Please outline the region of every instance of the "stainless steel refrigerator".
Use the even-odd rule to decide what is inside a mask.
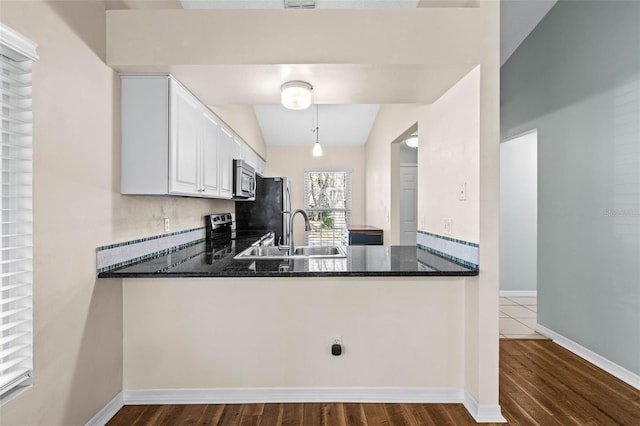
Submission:
[[[288,244],[288,238],[289,216],[291,209],[291,198],[288,178],[284,177],[270,177],[264,178],[256,176],[256,192],[254,201],[236,201],[235,206],[236,229],[242,231],[248,230],[271,231],[275,233],[275,240],[277,244],[285,245]]]

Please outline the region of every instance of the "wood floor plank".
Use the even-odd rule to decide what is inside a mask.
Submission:
[[[418,426],[415,421],[412,415],[404,408],[403,404],[384,404],[385,409],[390,422],[392,425],[403,426]]]
[[[159,426],[173,426],[178,423],[181,423],[183,416],[183,412],[186,405],[180,405],[170,404],[168,405],[163,405],[158,407],[159,414],[155,424]]]
[[[163,407],[159,405],[148,405],[138,418],[130,424],[133,426],[140,426],[151,425],[156,424],[161,414],[160,409]]]
[[[205,426],[212,425],[218,425],[219,421],[222,416],[225,406],[226,405],[220,404],[214,405],[207,405],[204,411],[196,424]]]
[[[147,406],[143,405],[129,405],[121,408],[116,414],[107,424],[109,426],[124,426],[133,424],[144,411]]]
[[[219,419],[217,424],[221,426],[236,426],[239,424],[242,408],[242,404],[226,404]]]
[[[423,426],[438,426],[432,418],[427,411],[424,406],[425,404],[406,404],[408,410],[411,414],[418,425]]]
[[[286,404],[282,404],[282,417],[281,426],[297,426],[302,425],[303,419],[303,404],[288,403]]]
[[[329,426],[346,426],[346,423],[344,407],[342,403],[322,403],[322,424]]]
[[[469,425],[475,425],[476,423],[472,416],[469,413],[462,404],[450,404],[448,408],[448,415],[452,418],[453,422],[456,426]]]
[[[264,404],[259,404],[261,403],[257,404],[243,404],[242,415],[251,416],[253,416],[262,415],[264,408]]]
[[[424,408],[427,413],[436,425],[453,425],[453,421],[450,416],[447,415],[447,411],[450,404],[445,405],[443,404],[425,404]]]
[[[344,408],[346,425],[351,426],[368,426],[365,414],[361,403],[347,403],[343,404]]]
[[[303,406],[303,424],[314,425],[324,425],[323,421],[322,404],[320,403],[304,403]]]
[[[188,405],[183,405],[183,409],[182,411],[181,418],[177,418],[178,422],[173,424],[179,424],[182,426],[187,426],[200,425],[199,421],[202,416],[206,410],[208,406],[204,404],[190,404]]]
[[[382,426],[386,426],[391,425],[385,409],[384,404],[378,403],[374,403],[370,404],[363,404],[363,408],[366,418],[366,420],[369,425]]]
[[[264,404],[262,413],[259,424],[261,426],[265,426],[280,425],[282,422],[282,404],[270,403],[272,404]]]

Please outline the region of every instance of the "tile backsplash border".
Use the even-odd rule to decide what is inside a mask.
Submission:
[[[205,227],[199,227],[170,233],[157,235],[125,242],[107,245],[96,248],[96,263],[97,273],[107,272],[145,260],[162,256],[192,245],[205,241],[206,234]]]
[[[417,230],[417,244],[418,248],[425,250],[443,257],[463,266],[474,269],[479,269],[479,244],[450,237],[431,233],[425,231]]]

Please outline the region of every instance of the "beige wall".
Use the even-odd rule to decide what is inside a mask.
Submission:
[[[440,9],[383,9],[257,10],[111,10],[108,14],[108,63],[115,67],[162,65],[257,64],[405,64],[457,65],[478,63],[483,57],[483,49],[477,49],[479,40],[486,38],[484,12],[476,8],[461,9],[444,8]],[[166,28],[183,28],[180,38]],[[261,85],[249,86],[253,90],[259,90]],[[416,39],[421,45],[416,50]]]
[[[476,68],[433,104],[427,107],[419,119],[418,180],[421,189],[418,193],[418,229],[444,236],[444,218],[452,218],[452,230],[451,237],[477,243],[479,239],[479,179],[480,93],[479,89],[480,75],[479,68]],[[466,183],[466,201],[459,201],[459,185]]]
[[[312,157],[312,147],[268,146],[267,151],[268,159],[266,166],[266,176],[284,176],[290,178],[292,209],[304,208],[304,168],[331,168],[352,169],[352,211],[351,224],[365,224],[365,146],[351,147],[343,147],[323,146],[323,157]],[[303,220],[296,217],[294,225],[294,240],[299,246],[305,242]]]
[[[122,289],[120,280],[96,280],[95,248],[102,245],[162,233],[163,217],[170,217],[173,231],[201,225],[201,216],[209,212],[232,208],[232,203],[179,198],[119,196],[119,81],[116,74],[104,64],[105,38],[104,4],[100,2],[57,1],[49,4],[37,1],[0,2],[0,21],[39,43],[38,53],[41,59],[33,66],[34,154],[34,386],[0,408],[0,425],[82,425],[93,416],[122,389]]]
[[[267,152],[266,145],[254,110],[251,105],[231,104],[226,105],[221,105],[209,106],[216,114],[254,149],[262,158],[266,160]]]
[[[386,244],[399,244],[398,221],[392,221],[392,213],[400,214],[396,197],[392,197],[392,175],[399,175],[398,153],[392,154],[392,143],[411,133],[415,128],[420,112],[425,107],[421,105],[382,105],[378,113],[365,147],[366,169],[366,224],[383,228]]]
[[[124,388],[128,390],[168,389],[259,388],[421,387],[461,389],[463,385],[464,285],[464,278],[369,278],[349,277],[345,278],[276,278],[124,280]],[[332,339],[341,335],[345,353],[339,358],[330,355]]]

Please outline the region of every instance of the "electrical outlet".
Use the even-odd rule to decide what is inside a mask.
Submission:
[[[337,336],[332,339],[332,344],[337,344],[342,345],[342,336]]]
[[[465,181],[464,183],[460,184],[459,187],[459,200],[461,201],[465,201],[467,196],[466,193],[467,189],[466,187],[467,185]]]
[[[165,218],[164,221],[164,232],[166,233],[170,232],[170,220],[169,218]]]
[[[451,235],[452,233],[452,219],[450,218],[445,218],[444,221],[444,231],[443,231],[445,235]]]

